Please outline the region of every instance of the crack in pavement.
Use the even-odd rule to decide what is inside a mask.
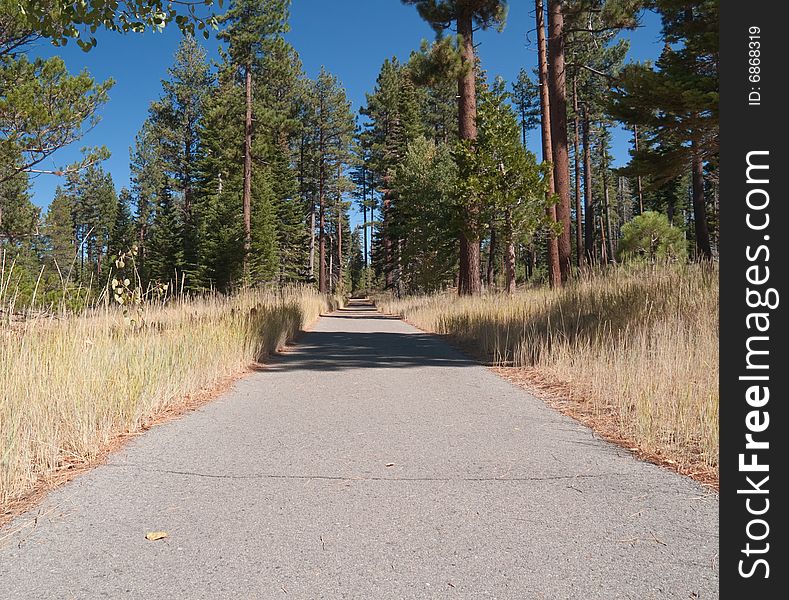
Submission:
[[[233,475],[162,469],[148,469],[132,464],[110,464],[105,466],[117,468],[132,468],[142,472],[170,474],[206,478],[241,480],[266,479],[301,480],[357,481],[391,481],[414,482],[519,482],[542,481],[585,479],[611,477],[622,477],[626,474],[618,473],[584,474],[537,477],[399,477],[320,475],[257,474],[245,475]]]

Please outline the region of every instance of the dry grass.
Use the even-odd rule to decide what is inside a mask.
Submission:
[[[146,304],[141,307],[137,325],[128,324],[120,310],[111,306],[89,311],[79,316],[53,315],[0,324],[0,510],[29,493],[36,485],[70,466],[93,462],[117,436],[144,428],[151,420],[181,404],[186,397],[213,387],[284,345],[335,302],[303,287],[280,291],[249,291],[230,297],[213,296],[197,299],[174,299],[164,305]]]
[[[656,457],[685,473],[704,473],[707,482],[718,467],[718,308],[719,302],[717,266],[655,267],[623,267],[587,274],[561,290],[541,288],[520,291],[512,297],[491,294],[475,298],[460,298],[449,294],[401,299],[377,297],[378,306],[386,313],[398,314],[424,330],[449,335],[463,346],[471,347],[496,366],[519,367],[524,379],[540,383],[539,387],[559,387],[577,405],[578,411],[590,417],[587,422],[605,422],[611,438],[635,443],[641,455]]]

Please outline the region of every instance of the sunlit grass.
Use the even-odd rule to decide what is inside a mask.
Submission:
[[[714,469],[718,460],[718,343],[718,271],[716,266],[619,267],[587,274],[560,290],[541,288],[521,290],[512,297],[496,294],[464,299],[450,294],[396,299],[381,296],[376,300],[382,311],[401,315],[422,329],[450,336],[474,348],[494,364],[519,367],[534,367],[540,376],[568,387],[591,411],[615,423],[621,436],[635,442],[645,452],[663,456],[683,465],[702,464]]]
[[[285,344],[302,328],[312,322],[334,302],[307,288],[293,288],[280,291],[253,290],[226,297],[214,295],[193,299],[172,299],[166,303],[144,303],[133,314],[137,324],[130,323],[119,307],[109,305],[74,316],[63,312],[0,322],[0,506],[24,495],[39,481],[72,464],[86,463],[97,457],[108,443],[121,433],[138,430],[163,410],[179,405],[186,396],[214,386]]]

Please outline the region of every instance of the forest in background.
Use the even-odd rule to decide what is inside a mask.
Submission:
[[[246,285],[304,283],[316,285],[320,292],[353,293],[377,289],[401,295],[455,288],[462,294],[507,290],[526,282],[562,284],[585,266],[634,260],[683,262],[716,258],[718,229],[717,122],[718,57],[717,2],[670,0],[534,0],[538,70],[521,70],[515,82],[489,77],[474,51],[474,31],[506,26],[506,1],[403,0],[437,31],[436,41],[423,43],[406,62],[386,59],[359,115],[355,115],[340,81],[325,69],[313,80],[304,74],[297,51],[287,41],[289,0],[236,0],[218,16],[161,12],[162,3],[133,0],[110,14],[112,2],[97,2],[91,12],[68,11],[80,3],[30,3],[2,0],[0,24],[0,237],[4,263],[3,297],[18,307],[50,305],[66,298],[77,308],[106,291],[118,256],[131,257],[139,290],[231,291]],[[105,148],[85,149],[85,159],[58,172],[63,181],[44,215],[31,201],[29,177],[58,149],[76,142],[107,100],[113,81],[97,82],[86,72],[71,76],[61,58],[30,59],[26,49],[44,35],[58,44],[73,38],[88,50],[95,42],[88,33],[98,27],[135,30],[160,24],[169,19],[186,32],[130,154],[132,180],[118,191],[102,165]],[[643,9],[660,13],[664,51],[654,64],[624,63],[628,47],[619,34],[636,26]],[[612,169],[611,130],[621,125],[632,132],[631,160],[625,168]],[[210,62],[198,40],[200,33],[222,41],[219,61]],[[540,159],[526,148],[526,139],[539,134],[544,152]],[[349,211],[354,201],[362,214],[362,225],[351,228]]]

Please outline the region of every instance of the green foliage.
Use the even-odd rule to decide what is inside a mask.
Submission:
[[[229,42],[229,57],[232,64],[242,68],[250,67],[255,60],[267,51],[268,42],[289,30],[288,21],[288,11],[291,0],[235,0],[226,13],[218,18],[218,24],[225,27],[216,36],[222,41]]]
[[[631,125],[640,125],[644,132],[643,146],[638,154],[634,152],[631,170],[635,173],[652,175],[658,186],[679,176],[686,171],[690,162],[690,141],[698,145],[704,160],[716,162],[718,150],[718,2],[714,0],[695,2],[687,0],[655,0],[655,8],[662,14],[663,34],[666,44],[660,57],[654,66],[647,64],[628,65],[622,72],[613,91],[608,108],[614,117]]]
[[[622,226],[622,236],[619,242],[619,254],[621,260],[645,260],[651,263],[662,261],[684,262],[687,258],[687,244],[682,231],[678,228],[672,226],[665,215],[652,211],[647,211]]]
[[[539,91],[538,85],[522,67],[518,74],[517,80],[511,84],[512,92],[511,98],[516,108],[521,128],[521,141],[523,146],[526,147],[526,142],[527,132],[539,126],[541,118]]]
[[[15,57],[0,57],[0,183],[23,171],[34,172],[36,166],[60,149],[78,140],[87,128],[94,126],[98,121],[97,109],[107,101],[107,93],[113,84],[112,79],[98,85],[86,71],[74,76],[69,74],[62,59],[58,57],[30,60],[25,56]],[[59,174],[76,171],[109,156],[104,147],[87,150],[84,159],[78,164],[55,170]]]
[[[434,141],[419,137],[410,144],[401,163],[396,168],[393,182],[398,194],[397,201],[393,206],[391,217],[391,235],[399,241],[399,260],[402,271],[402,283],[408,292],[439,290],[451,284],[457,263],[457,231],[459,220],[456,191],[458,176],[458,169],[448,146],[444,144],[437,145]]]
[[[14,245],[24,240],[28,240],[37,229],[40,210],[31,203],[29,191],[30,183],[26,173],[19,173],[15,176],[0,183],[0,245],[5,244]]]
[[[99,166],[92,165],[80,173],[73,173],[68,176],[66,191],[70,204],[71,221],[78,258],[76,269],[77,280],[94,288],[103,287],[101,279],[106,267],[109,237],[115,220],[117,205],[117,197],[112,177]]]
[[[158,196],[149,238],[146,242],[146,274],[149,281],[170,282],[179,283],[183,275],[183,259],[184,255],[182,234],[183,228],[183,222],[175,201],[169,189],[164,188]]]
[[[463,12],[471,13],[472,18],[477,27],[484,29],[495,27],[499,30],[503,29],[507,14],[507,0],[402,0],[403,4],[415,5],[420,16],[433,27],[436,32],[440,33],[447,29],[458,17]]]
[[[547,164],[538,165],[534,154],[525,148],[520,141],[520,129],[515,112],[507,102],[508,96],[503,87],[502,81],[492,87],[480,89],[477,119],[478,137],[473,150],[467,143],[461,142],[454,153],[460,169],[461,198],[481,199],[487,223],[502,219],[501,227],[506,241],[514,241],[515,235],[526,241],[531,240],[536,230],[545,224]]]
[[[69,280],[74,269],[77,256],[76,240],[72,215],[72,199],[59,185],[56,189],[54,198],[49,206],[44,223],[44,231],[47,242],[47,265],[50,269],[58,272],[63,279]]]
[[[156,168],[162,172],[156,174],[166,179],[162,183],[173,197],[182,223],[180,249],[183,263],[178,265],[179,270],[187,275],[186,287],[191,287],[196,273],[198,260],[197,219],[195,212],[196,195],[199,184],[199,157],[202,151],[199,135],[204,111],[204,105],[211,90],[213,78],[206,60],[205,50],[190,36],[185,36],[174,55],[174,63],[168,70],[169,79],[162,81],[163,94],[161,99],[151,104],[148,130],[151,134],[147,141],[156,145],[158,156]]]
[[[136,241],[135,231],[131,211],[132,196],[128,189],[123,187],[118,197],[116,213],[114,222],[110,233],[108,245],[108,254],[112,260],[116,260],[121,254],[134,246]]]
[[[204,38],[208,38],[210,28],[216,28],[216,17],[210,13],[203,15],[197,13],[197,6],[211,7],[213,0],[200,0],[196,2],[172,2],[164,0],[92,0],[88,2],[77,0],[4,0],[6,10],[15,8],[22,18],[22,23],[29,29],[37,34],[50,38],[55,46],[65,45],[69,39],[74,39],[83,50],[88,51],[98,43],[93,35],[99,28],[123,33],[144,31],[148,29],[159,31],[173,21],[183,33],[194,34],[196,28],[203,31]],[[224,0],[216,0],[220,7]]]

